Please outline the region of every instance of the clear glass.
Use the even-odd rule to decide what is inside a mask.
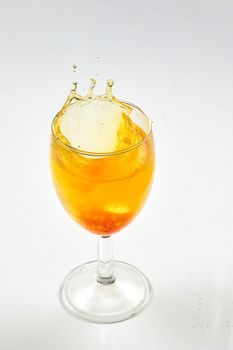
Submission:
[[[147,116],[136,106],[126,102],[131,108],[131,119],[144,131],[145,137],[138,143],[121,151],[105,153],[94,153],[76,149],[63,143],[56,133],[54,126],[56,122],[56,116],[52,124],[51,151],[51,171],[56,191],[61,202],[73,219],[89,231],[98,235],[98,249],[97,260],[86,263],[72,270],[66,277],[60,289],[60,299],[63,305],[72,315],[92,322],[103,323],[110,323],[122,321],[135,316],[147,306],[152,296],[152,290],[150,282],[142,272],[129,264],[119,261],[113,260],[112,235],[129,224],[141,209],[149,193],[153,177],[155,158],[151,122]]]

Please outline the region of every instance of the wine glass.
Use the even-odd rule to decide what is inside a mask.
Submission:
[[[113,260],[112,245],[112,235],[127,226],[141,209],[149,193],[153,178],[154,164],[155,157],[151,121],[140,108],[131,103],[124,102],[125,106],[131,111],[130,116],[134,123],[140,127],[144,134],[143,138],[137,143],[122,150],[111,152],[92,152],[78,149],[66,144],[58,134],[55,126],[58,116],[57,114],[52,123],[51,150],[51,172],[57,194],[61,202],[72,218],[86,229],[98,236],[98,249],[97,260],[89,262],[75,268],[66,276],[60,290],[60,300],[67,311],[79,318],[98,323],[112,323],[122,321],[134,316],[144,309],[151,299],[152,291],[151,285],[148,279],[140,270],[129,264],[121,261]]]

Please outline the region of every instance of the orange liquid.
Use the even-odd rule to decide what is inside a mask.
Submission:
[[[56,191],[63,205],[68,212],[78,223],[91,232],[102,235],[110,235],[120,230],[130,223],[142,207],[148,195],[152,181],[154,166],[154,150],[152,133],[142,144],[129,151],[123,152],[117,155],[98,157],[83,155],[73,151],[57,141],[53,134],[51,141],[51,163],[52,175]],[[133,132],[144,138],[145,136],[143,130],[134,124],[134,128]]]

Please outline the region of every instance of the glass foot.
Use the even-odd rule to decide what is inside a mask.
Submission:
[[[97,282],[97,262],[93,261],[82,265],[71,271],[66,277],[60,289],[60,299],[62,304],[69,313],[76,317],[84,319],[91,322],[100,323],[113,323],[122,321],[133,317],[140,313],[151,300],[152,292],[151,284],[144,274],[133,266],[124,262],[116,261],[113,262],[115,279],[113,283],[106,285]]]

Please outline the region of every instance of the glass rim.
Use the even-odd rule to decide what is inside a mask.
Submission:
[[[152,122],[150,118],[143,112],[141,108],[134,104],[130,102],[124,101],[120,101],[127,105],[131,106],[140,111],[142,114],[146,119],[148,123],[149,127],[144,138],[138,142],[122,150],[117,151],[105,152],[96,152],[86,151],[82,149],[78,149],[63,142],[57,135],[54,129],[54,123],[58,115],[58,112],[56,115],[53,119],[51,125],[51,129],[52,135],[54,138],[56,142],[57,142],[63,147],[67,149],[72,152],[83,155],[95,157],[102,157],[120,155],[120,154],[128,152],[138,147],[144,143],[148,138],[150,135],[152,131]]]

